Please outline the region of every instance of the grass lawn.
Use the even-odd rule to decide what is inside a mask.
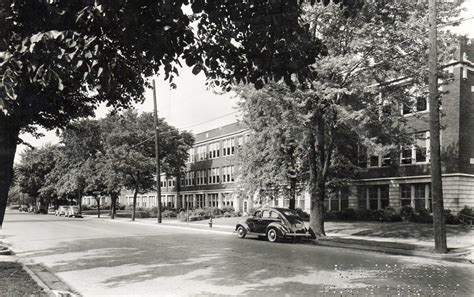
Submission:
[[[39,286],[37,284],[23,268],[21,264],[13,262],[0,262],[0,296],[47,296],[43,289]]]

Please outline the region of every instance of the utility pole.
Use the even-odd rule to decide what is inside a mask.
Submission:
[[[437,253],[447,253],[446,231],[444,215],[441,166],[440,141],[440,122],[438,96],[437,56],[437,25],[436,20],[437,16],[436,5],[436,0],[429,0],[429,96],[430,118],[430,148],[432,201],[433,205],[433,220],[435,249]]]
[[[161,185],[160,183],[161,179],[160,169],[159,154],[159,142],[158,144],[159,136],[158,120],[157,111],[157,107],[156,90],[155,81],[153,78],[153,91],[154,109],[154,113],[155,135],[155,144],[156,166],[156,177],[157,199],[157,223],[162,223],[161,199]]]

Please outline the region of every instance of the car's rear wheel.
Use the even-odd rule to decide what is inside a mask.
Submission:
[[[272,228],[270,228],[267,232],[267,240],[270,242],[276,242],[278,238],[278,234],[276,229]]]
[[[237,229],[237,233],[239,238],[245,238],[247,232],[245,228],[243,226],[239,226]]]

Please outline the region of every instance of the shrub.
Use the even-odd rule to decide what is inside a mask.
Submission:
[[[461,223],[468,224],[472,222],[472,217],[474,217],[474,214],[472,208],[465,206],[458,214],[457,218],[460,224]]]
[[[168,218],[177,217],[177,212],[175,210],[171,210],[171,209],[169,210],[164,210],[162,213],[162,217]]]
[[[388,219],[384,210],[380,209],[381,210],[372,210],[370,216],[370,220],[375,221],[387,221]]]
[[[459,214],[473,217],[474,215],[472,208],[471,208],[467,206],[465,206],[459,213]]]
[[[333,211],[329,211],[324,214],[324,220],[327,221],[334,221],[339,220],[341,216],[340,212]],[[308,219],[309,221],[309,217],[308,215]]]
[[[456,225],[460,223],[460,219],[459,216],[454,216],[451,212],[450,210],[444,210],[445,223],[447,224]]]
[[[356,218],[356,213],[354,209],[350,208],[348,209],[342,210],[340,216],[341,220],[355,220]]]
[[[383,212],[384,212],[384,221],[389,222],[395,222],[402,221],[402,217],[398,214],[394,208],[390,207],[386,207]]]
[[[83,211],[87,211],[93,209],[88,205],[82,205],[81,208]]]
[[[415,222],[424,223],[433,223],[433,219],[431,215],[427,209],[422,208],[415,214],[411,217],[411,221]]]
[[[357,209],[355,212],[355,214],[356,220],[365,221],[370,221],[372,217],[371,215],[371,211],[366,209]]]
[[[400,211],[400,216],[401,216],[403,220],[407,220],[411,221],[412,220],[414,215],[415,215],[414,209],[410,206],[406,205],[402,207]]]

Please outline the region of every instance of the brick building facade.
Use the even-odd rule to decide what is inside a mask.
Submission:
[[[384,156],[367,156],[367,167],[351,185],[334,193],[329,193],[325,208],[329,210],[358,209],[382,209],[389,206],[397,209],[405,205],[410,205],[417,210],[424,208],[431,211],[429,142],[429,105],[425,99],[420,99],[425,101],[415,102],[413,109],[399,108],[406,120],[407,127],[414,137],[414,145],[402,149],[399,160],[392,160]],[[245,213],[255,204],[262,203],[261,197],[249,197],[239,196],[237,189],[238,167],[237,153],[240,147],[246,140],[247,131],[235,123],[195,135],[197,141],[190,152],[185,176],[181,177],[179,190],[176,178],[170,179],[161,178],[162,201],[165,206],[176,208],[185,208],[214,207],[222,208],[228,206]],[[474,43],[464,42],[459,48],[452,63],[446,66],[447,71],[453,74],[453,80],[442,88],[441,126],[441,137],[442,165],[444,202],[445,208],[457,212],[465,206],[474,207]],[[156,207],[156,193],[138,195],[137,204],[142,207]],[[297,196],[296,207],[309,211],[310,206],[309,195],[303,191]],[[279,206],[288,207],[289,201],[284,196],[263,203]],[[120,199],[120,203],[132,204],[132,194],[126,192]]]

